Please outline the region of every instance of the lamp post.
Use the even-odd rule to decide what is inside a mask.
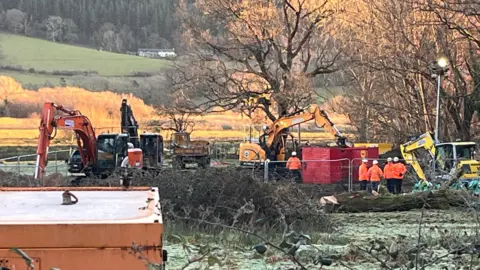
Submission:
[[[435,128],[434,133],[435,139],[435,143],[438,144],[439,142],[439,126],[440,104],[440,100],[441,80],[441,76],[447,74],[445,73],[449,70],[447,66],[448,66],[448,59],[445,57],[440,57],[435,61],[431,64],[430,68],[432,72],[432,77],[433,79],[437,79],[437,88],[436,107],[436,111]]]
[[[440,57],[430,65],[430,68],[432,72],[432,77],[433,79],[437,79],[437,89],[436,106],[436,110],[435,129],[434,134],[435,144],[439,143],[439,126],[440,104],[440,100],[441,80],[441,76],[446,74],[448,70],[448,59],[445,57]],[[433,157],[433,175],[435,175],[436,169],[436,157]]]

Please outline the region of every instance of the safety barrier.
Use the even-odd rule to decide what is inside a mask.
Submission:
[[[352,187],[350,182],[352,172],[350,166],[350,160],[345,158],[344,159],[322,160],[301,160],[301,168],[298,172],[287,170],[287,161],[265,161],[264,166],[264,174],[263,179],[265,182],[270,181],[279,181],[286,180],[291,181],[295,180],[307,184],[338,184],[344,187],[345,190],[351,191]]]
[[[359,168],[363,158],[359,158],[349,159],[345,158],[343,159],[321,160],[302,160],[300,173],[299,175],[289,171],[286,167],[287,161],[265,161],[261,171],[256,170],[259,174],[260,179],[266,182],[271,181],[293,181],[296,177],[300,178],[302,183],[309,184],[321,184],[319,185],[337,184],[343,187],[350,192],[358,189],[358,178]],[[36,165],[34,161],[24,162],[30,157],[36,156],[35,155],[24,155],[7,158],[0,160],[0,173],[8,173],[2,175],[21,176],[33,176],[35,171]],[[46,175],[58,173],[69,177],[68,166],[64,160],[57,160],[58,153],[69,152],[69,150],[62,150],[49,152],[49,159],[46,170]],[[431,180],[434,175],[432,169],[432,158],[428,159],[416,159],[420,163],[425,176]],[[404,179],[413,184],[419,177],[413,167],[407,165],[407,172]],[[367,158],[369,168],[373,160],[377,160],[382,170],[388,159],[371,158]],[[441,171],[436,174],[448,174],[448,171]],[[409,160],[399,159],[406,164]],[[453,158],[452,160],[445,160],[454,162]]]
[[[35,172],[36,167],[36,162],[31,160],[36,160],[36,154],[30,154],[28,155],[22,155],[0,159],[0,170],[10,175],[25,176],[33,176]],[[65,162],[65,160],[58,160],[58,154],[67,152],[71,153],[71,150],[61,150],[49,152],[49,159],[45,170],[46,176],[55,173],[60,173],[63,175],[68,175],[68,166]],[[30,157],[30,161],[26,161],[29,159]]]

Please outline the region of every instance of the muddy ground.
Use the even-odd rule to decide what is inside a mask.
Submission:
[[[477,232],[476,212],[454,209],[456,210],[427,210],[423,211],[419,210],[404,212],[382,213],[331,214],[335,225],[329,233],[321,233],[303,232],[311,236],[311,246],[302,246],[297,252],[297,256],[305,265],[307,269],[406,269],[409,264],[423,265],[427,269],[477,269],[479,263],[477,255],[473,256],[469,254],[454,254],[448,255],[449,250],[456,249],[460,245],[472,242]],[[188,241],[190,247],[205,244],[219,249],[213,251],[200,262],[191,264],[183,269],[300,269],[285,256],[270,247],[263,256],[250,249],[257,240],[253,237],[243,236],[236,234],[225,233],[221,235],[196,234],[188,237],[183,234]],[[167,269],[181,269],[187,264],[187,253],[191,258],[198,258],[198,253],[194,251],[190,253],[185,251],[182,244],[170,233],[165,245],[169,253],[169,260]],[[332,265],[322,267],[313,263],[313,259],[319,256],[332,260]],[[413,249],[418,242],[423,243],[417,260],[411,258],[418,253]],[[358,249],[368,249],[374,246],[373,250],[369,254]],[[388,256],[382,249],[383,244],[391,252]],[[418,240],[420,219],[423,225],[420,232],[422,237]],[[385,261],[383,267],[380,261]],[[275,243],[280,243],[277,238]],[[214,266],[208,268],[209,264]],[[395,253],[399,254],[394,258]]]

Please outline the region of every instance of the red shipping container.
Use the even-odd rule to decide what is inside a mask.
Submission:
[[[379,152],[378,147],[355,147],[349,148],[327,147],[320,147],[311,146],[302,148],[302,154],[301,158],[303,162],[304,166],[302,174],[303,183],[318,184],[333,184],[342,181],[347,181],[349,176],[349,168],[352,164],[352,171],[353,181],[358,181],[358,169],[361,163],[361,158],[374,159],[379,157]],[[372,160],[369,160],[369,166],[371,166]]]
[[[320,147],[310,146],[302,148],[302,159],[304,166],[302,174],[303,183],[318,184],[329,184],[336,183],[342,180],[348,179],[348,170],[349,160],[339,160],[348,158],[348,153],[345,148],[325,147]]]

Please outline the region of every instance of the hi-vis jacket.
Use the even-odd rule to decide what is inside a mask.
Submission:
[[[359,181],[368,181],[368,169],[366,164],[364,163],[362,163],[359,168]]]
[[[288,160],[286,165],[287,169],[292,170],[300,170],[301,168],[301,162],[299,158],[295,157],[290,157]]]
[[[384,166],[383,174],[384,172],[384,178],[386,179],[390,179],[394,178],[394,165],[391,161]]]
[[[380,181],[383,176],[383,173],[381,168],[376,164],[373,165],[373,166],[369,168],[368,173],[368,177],[370,181],[376,182]]]
[[[407,171],[407,170],[404,164],[400,162],[393,164],[393,169],[394,173],[393,174],[393,178],[396,179],[402,180],[405,175],[405,174]]]

